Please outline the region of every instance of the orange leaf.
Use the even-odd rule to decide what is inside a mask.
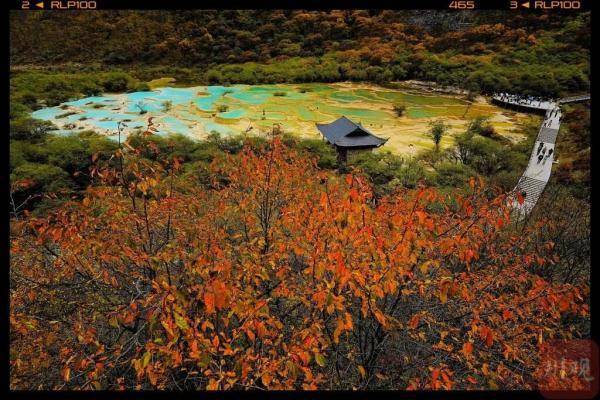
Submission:
[[[358,368],[357,366],[359,372],[362,378],[363,376],[363,379],[366,375],[366,372],[363,366],[359,365],[358,364]]]
[[[425,212],[421,211],[415,211],[415,213],[417,216],[420,224],[423,224],[427,216],[427,214]]]
[[[480,335],[481,339],[485,341],[486,346],[491,347],[493,343],[493,334],[492,330],[488,327],[483,327],[480,331]]]
[[[473,346],[471,342],[465,342],[462,349],[463,354],[465,354],[465,356],[471,354],[473,350]]]
[[[378,322],[384,327],[386,326],[386,319],[384,315],[378,310],[374,310],[374,315]]]
[[[520,205],[521,205],[524,203],[524,199],[525,200],[523,195],[521,194],[523,193],[518,192],[516,193],[517,197],[517,200]]]
[[[214,313],[215,309],[215,298],[213,293],[205,292],[204,295],[204,301],[206,308],[207,313],[212,314],[210,313]]]
[[[409,323],[409,327],[412,329],[418,328],[417,327],[418,325],[420,320],[420,316],[416,314],[410,319]]]
[[[328,203],[328,200],[327,195],[324,191],[322,194],[321,192],[320,203],[321,207],[326,208]]]
[[[439,297],[443,304],[444,303],[447,301],[448,293],[451,283],[449,280],[445,280],[441,282],[440,292]]]
[[[270,374],[268,373],[264,373],[261,378],[262,383],[266,386],[268,387],[272,380],[272,378]]]
[[[70,368],[67,367],[62,370],[62,374],[64,381],[68,382],[70,379],[70,372],[71,372]]]
[[[310,358],[309,354],[303,351],[301,351],[297,354],[300,359],[304,365],[307,365],[309,363],[310,359]]]

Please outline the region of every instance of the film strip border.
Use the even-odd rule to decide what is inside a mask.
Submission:
[[[217,3],[208,3],[194,2],[187,0],[22,0],[12,0],[9,2],[11,10],[48,10],[63,11],[67,10],[150,9],[247,9],[312,9],[316,10],[339,9],[370,9],[441,10],[458,11],[481,10],[532,11],[546,12],[551,11],[567,12],[591,10],[591,0],[414,0],[410,1],[402,0],[388,1],[372,0],[306,0],[302,1],[298,0],[277,1],[271,0],[221,0]]]

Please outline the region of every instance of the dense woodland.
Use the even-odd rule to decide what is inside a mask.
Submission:
[[[484,117],[469,122],[447,150],[437,148],[409,157],[383,151],[365,155],[346,165],[339,164],[334,151],[320,140],[301,139],[299,133],[277,129],[267,136],[211,136],[199,142],[180,135],[157,136],[150,119],[146,129],[117,141],[88,130],[67,136],[53,135],[53,125],[30,118],[31,110],[99,93],[148,90],[154,78],[175,77],[177,84],[299,82],[354,80],[390,85],[396,80],[419,79],[463,87],[475,95],[499,90],[550,96],[587,91],[589,83],[589,13],[572,15],[366,11],[207,11],[171,12],[15,13],[11,14],[10,159],[11,250],[10,335],[11,388],[20,389],[533,389],[540,383],[540,352],[551,339],[589,338],[590,104],[566,105],[556,151],[561,159],[537,208],[525,221],[513,218],[505,197],[524,169],[540,122],[535,117],[521,127],[526,139],[516,144],[498,135]],[[586,383],[571,377],[552,383],[577,389]],[[443,120],[431,124],[432,141],[445,132]]]
[[[379,82],[408,79],[420,79],[461,86],[474,91],[507,91],[545,95],[586,90],[589,83],[590,13],[516,13],[502,12],[458,13],[395,11],[248,11],[120,12],[56,12],[12,13],[11,18],[11,61],[13,65],[96,64],[113,67],[120,66],[146,78],[154,72],[164,75],[162,69],[172,69],[184,78],[212,82],[257,83],[335,81],[349,80]]]

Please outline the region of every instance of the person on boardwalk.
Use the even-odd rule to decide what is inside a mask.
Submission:
[[[548,153],[545,156],[543,160],[543,161],[544,166],[548,158],[552,155],[553,151],[553,149],[549,149]]]
[[[544,157],[543,154],[540,154],[538,157],[537,165],[538,164],[539,164],[543,158]]]
[[[545,143],[541,142],[540,143],[537,150],[537,155],[539,155],[541,151],[544,146],[544,144]]]

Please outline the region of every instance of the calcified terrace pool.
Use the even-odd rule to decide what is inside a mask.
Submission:
[[[442,141],[443,146],[452,143],[452,134],[464,131],[467,122],[477,116],[488,116],[497,132],[515,140],[520,139],[519,122],[524,116],[503,110],[480,99],[472,104],[456,96],[433,94],[409,88],[398,90],[369,85],[339,83],[335,84],[301,84],[209,86],[181,88],[175,87],[162,87],[149,91],[89,97],[34,111],[33,117],[53,122],[59,129],[56,133],[65,134],[85,130],[91,130],[115,137],[119,121],[126,123],[125,134],[144,128],[150,116],[161,135],[176,133],[199,139],[214,131],[224,135],[245,133],[260,134],[269,130],[277,123],[287,132],[307,137],[320,137],[314,123],[330,122],[343,115],[360,123],[375,134],[390,139],[384,148],[404,153],[414,153],[420,149],[433,147],[427,134],[429,121],[442,117],[451,127],[451,134]],[[403,116],[398,118],[393,109],[394,103],[402,103],[407,107]]]

